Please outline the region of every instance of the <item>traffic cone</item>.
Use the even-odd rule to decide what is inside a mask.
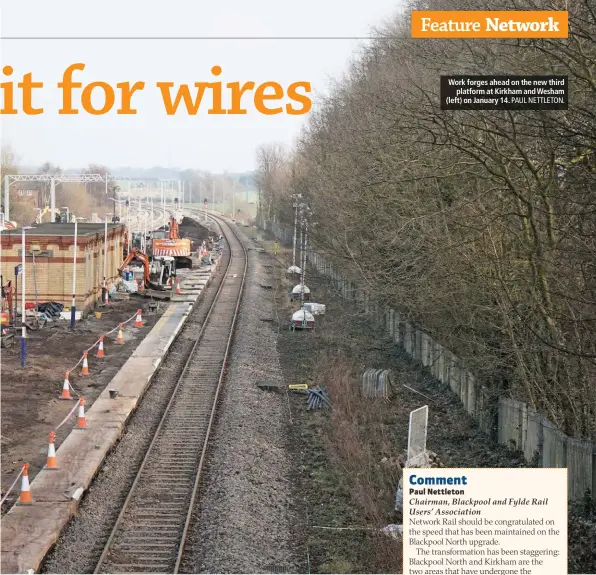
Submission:
[[[21,490],[18,501],[18,505],[30,505],[33,503],[30,488],[28,474],[29,463],[25,463],[23,466],[23,473],[22,477]]]
[[[104,306],[105,305],[109,305],[109,289],[107,288],[105,292]]]
[[[182,295],[181,289],[180,286],[180,281],[177,277],[176,284],[176,295]]]
[[[98,351],[96,356],[97,358],[101,358],[105,357],[104,352],[104,337],[102,334],[100,337]]]
[[[124,344],[123,331],[123,327],[121,323],[119,326],[119,327],[117,339],[116,343],[119,344]]]
[[[142,317],[142,310],[138,308],[135,322],[135,326],[136,328],[140,328],[143,326]]]
[[[81,397],[79,403],[79,407],[77,421],[77,425],[76,429],[86,429],[87,425],[86,423],[86,419],[84,410],[84,406],[85,402],[83,397]]]
[[[143,293],[145,290],[144,281],[141,281],[139,285],[139,290],[138,288],[139,293]]]
[[[89,370],[87,358],[88,352],[85,351],[83,355],[83,362],[81,375],[85,376],[89,375]]]
[[[50,470],[57,470],[55,447],[54,442],[55,444],[55,432],[51,431],[49,435],[49,445],[48,450],[47,461],[45,469]]]
[[[64,400],[68,400],[72,399],[70,393],[69,372],[66,372],[62,391],[60,396],[59,399]]]

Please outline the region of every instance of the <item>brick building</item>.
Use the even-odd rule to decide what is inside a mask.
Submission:
[[[72,287],[74,244],[74,224],[45,223],[26,230],[26,302],[35,302],[35,290],[33,268],[33,254],[35,254],[35,275],[39,302],[54,301],[70,307],[72,300]],[[78,311],[89,312],[100,298],[103,279],[104,245],[104,224],[80,223],[77,227],[76,289],[76,306]],[[22,233],[21,229],[1,231],[1,270],[5,282],[9,279],[14,279],[15,266],[21,264]],[[120,224],[108,224],[107,269],[107,282],[119,279],[118,268],[121,265],[124,241],[124,226]],[[17,297],[21,297],[20,275]]]

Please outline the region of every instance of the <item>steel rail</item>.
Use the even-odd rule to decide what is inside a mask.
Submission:
[[[156,447],[166,433],[162,434],[164,428],[171,420],[170,415],[176,411],[173,407],[185,390],[189,390],[195,380],[185,381],[193,363],[201,363],[195,352],[212,324],[212,319],[226,287],[234,289],[230,284],[235,277],[228,278],[234,267],[234,249],[231,239],[238,243],[244,258],[244,263],[240,285],[237,290],[236,299],[230,326],[227,332],[226,345],[217,382],[212,383],[215,387],[207,427],[202,438],[202,450],[194,472],[194,481],[189,495],[188,491],[184,500],[191,496],[186,508],[185,519],[181,534],[173,523],[176,519],[175,508],[166,513],[162,508],[162,519],[165,523],[160,524],[159,520],[151,526],[151,519],[146,520],[149,528],[155,527],[152,539],[156,539],[158,543],[146,544],[137,546],[146,549],[158,547],[158,551],[153,553],[159,555],[159,549],[163,549],[162,556],[154,559],[164,561],[155,567],[164,566],[173,553],[168,551],[174,544],[172,540],[176,540],[177,549],[173,573],[178,573],[182,559],[194,508],[200,486],[201,476],[208,449],[211,434],[217,411],[218,401],[225,378],[227,365],[243,293],[248,267],[248,256],[246,248],[232,227],[219,217],[206,214],[223,228],[227,228],[229,235],[222,231],[228,240],[230,256],[224,277],[214,298],[181,373],[132,485],[95,568],[94,573],[100,573],[106,563],[132,568],[139,573],[138,567],[147,573],[152,564],[124,563],[120,561],[110,561],[108,557],[111,551],[115,551],[115,544],[121,531],[126,540],[126,527],[122,525],[135,497],[142,497],[142,490],[139,486],[149,463],[159,462],[160,456],[166,463],[170,461],[169,456],[158,453],[152,462],[151,458],[156,452]],[[175,532],[169,531],[164,535],[159,535],[159,525],[164,529],[175,529]],[[155,498],[155,488],[150,485],[146,491]],[[188,409],[183,405],[181,412],[183,417],[188,414]],[[158,469],[153,478],[162,473]],[[172,505],[182,501],[173,499]],[[201,382],[196,383],[200,391]],[[127,546],[135,548],[134,543]],[[153,477],[149,471],[149,480]],[[135,555],[134,550],[128,554]],[[160,567],[159,572],[165,572]],[[140,539],[147,540],[147,536]]]

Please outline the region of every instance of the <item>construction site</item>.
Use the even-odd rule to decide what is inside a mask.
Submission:
[[[593,0],[546,4],[537,0],[408,0],[359,3],[355,11],[337,0],[302,5],[293,13],[254,2],[149,4],[131,1],[116,12],[46,3],[2,3],[2,51],[13,65],[4,67],[0,194],[0,443],[0,574],[174,574],[185,573],[477,575],[596,575],[596,123],[596,6]],[[32,95],[50,113],[30,114],[32,78],[46,86]],[[79,48],[86,64],[65,65]]]

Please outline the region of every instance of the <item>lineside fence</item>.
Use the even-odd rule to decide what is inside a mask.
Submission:
[[[476,379],[466,368],[462,360],[418,327],[407,321],[394,309],[382,306],[375,302],[371,292],[365,288],[359,289],[355,282],[344,278],[337,267],[311,248],[307,254],[307,260],[337,291],[342,298],[353,301],[400,345],[410,357],[425,366],[436,379],[448,386],[459,398],[466,411],[475,419],[483,432],[495,440],[511,449],[522,452],[526,461],[537,468],[568,468],[568,499],[581,499],[588,490],[596,497],[596,443],[567,436],[541,414],[523,402],[506,397],[498,397]],[[294,233],[276,222],[259,221],[259,227],[274,234],[279,241],[285,244],[292,244]]]

